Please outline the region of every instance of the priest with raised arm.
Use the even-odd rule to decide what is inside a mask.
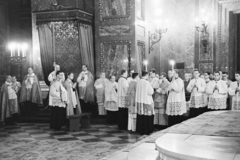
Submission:
[[[209,94],[209,98],[208,109],[211,110],[225,110],[227,107],[226,103],[227,99],[228,89],[226,82],[220,79],[220,77],[221,73],[216,71],[214,74],[215,80],[209,82],[206,89],[206,93]]]
[[[56,74],[57,78],[52,84],[50,87],[49,98],[49,106],[51,106],[51,112],[50,127],[51,129],[60,130],[62,126],[64,126],[66,123],[66,116],[67,116],[66,112],[66,108],[68,100],[68,96],[67,92],[62,83],[62,78],[63,80],[64,73],[60,71],[57,71]]]
[[[191,80],[187,87],[187,91],[190,92],[191,92],[190,105],[190,118],[193,118],[205,112],[206,111],[205,98],[206,83],[205,80],[199,77],[200,75],[199,70],[196,69],[193,71],[194,79]]]
[[[49,80],[50,84],[54,82],[57,78],[56,76],[56,72],[60,70],[60,66],[58,65],[54,62],[53,67],[54,65],[54,71],[50,73],[48,77],[48,82]]]
[[[28,71],[28,75],[25,76],[23,80],[22,85],[19,102],[22,103],[24,103],[25,107],[25,111],[23,111],[29,115],[33,116],[37,114],[38,110],[38,106],[42,105],[43,104],[42,95],[41,93],[39,81],[37,75],[35,75],[32,68],[29,68]]]
[[[137,118],[136,131],[140,134],[145,135],[143,134],[148,135],[152,133],[154,129],[154,110],[153,99],[152,94],[153,96],[154,91],[148,79],[148,72],[143,71],[142,74],[142,78],[138,81],[137,85],[136,94],[136,100],[137,114]]]
[[[121,72],[121,76],[118,81],[118,87],[117,91],[118,95],[117,103],[118,109],[118,128],[123,130],[127,130],[128,126],[128,116],[127,99],[127,93],[129,85],[127,79],[126,81],[127,75],[127,70],[123,69]]]
[[[176,125],[174,124],[180,123],[184,120],[184,116],[183,115],[187,112],[186,110],[186,106],[185,91],[184,84],[183,80],[179,77],[178,70],[176,70],[176,69],[172,71],[172,77],[168,77],[171,78],[171,83],[169,84],[168,91],[167,107],[166,112],[168,116],[169,120],[169,126]]]

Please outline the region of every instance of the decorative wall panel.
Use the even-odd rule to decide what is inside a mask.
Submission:
[[[129,61],[131,58],[131,43],[130,43],[127,41],[111,41],[109,42],[102,42],[101,44],[100,59],[101,67],[101,71],[103,71],[105,72],[107,77],[111,76],[109,75],[114,75],[118,77],[119,77],[120,73],[121,70],[123,69],[130,70],[128,69],[132,66],[131,65],[129,62]]]
[[[62,10],[75,9],[77,8],[85,11],[89,13],[93,13],[93,11],[94,5],[93,0],[31,0],[32,7],[32,11],[45,11]]]
[[[145,0],[137,0],[136,2],[137,8],[136,6],[137,12],[137,17],[138,19],[145,20]]]
[[[213,63],[200,63],[199,66],[199,71],[202,73],[206,72],[210,72],[213,73]]]
[[[100,26],[99,29],[99,35],[102,36],[122,36],[131,35],[132,33],[131,26],[129,25],[115,25],[111,26]]]
[[[100,20],[106,21],[107,20],[111,20],[126,19],[130,18],[131,14],[130,7],[131,9],[131,0],[100,0],[99,4],[100,8]]]
[[[76,22],[60,22],[54,24],[55,45],[55,49],[56,63],[60,65],[62,70],[65,72],[73,72],[79,74],[81,70],[81,61],[79,47],[79,42],[77,24]]]
[[[6,48],[8,37],[8,15],[7,4],[3,3],[0,2],[0,17],[1,21],[0,26],[0,75],[4,75],[8,74],[7,71],[8,61],[6,58],[7,58]]]
[[[145,37],[145,27],[138,25],[137,25],[136,29],[138,37],[139,36]]]
[[[132,54],[132,57],[136,57],[135,58],[135,61],[132,62],[132,69],[133,69],[140,74],[141,74],[142,71],[145,70],[145,65],[144,67],[143,62],[146,58],[145,48],[146,48],[145,42],[141,41],[137,41],[137,54],[135,55],[136,54]],[[137,57],[138,59],[138,61],[136,61]],[[140,64],[137,64],[138,63]]]

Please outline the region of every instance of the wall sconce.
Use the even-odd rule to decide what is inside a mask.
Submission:
[[[166,33],[167,32],[167,28],[165,29],[156,29],[155,33],[151,34],[149,30],[149,54],[154,50],[153,45],[157,43],[161,40],[162,36],[162,34]]]
[[[204,49],[204,53],[205,53],[209,52],[207,50],[209,42],[208,41],[209,34],[208,31],[208,27],[204,21],[201,21],[201,28],[200,26],[196,26],[196,29],[197,31],[202,33],[201,36],[201,44],[203,45]]]

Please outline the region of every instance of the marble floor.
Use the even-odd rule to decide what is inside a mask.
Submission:
[[[98,160],[113,153],[114,152],[122,149],[134,143],[139,141],[145,137],[135,133],[133,134],[127,131],[119,130],[116,125],[109,125],[105,124],[101,125],[100,124],[94,125],[87,129],[82,129],[78,132],[69,132],[64,130],[56,131],[49,129],[49,124],[25,123],[20,123],[10,126],[0,126],[0,159],[3,160],[20,160],[18,159],[25,160],[42,160],[46,159],[50,160],[69,159],[75,160],[79,159],[84,160]]]

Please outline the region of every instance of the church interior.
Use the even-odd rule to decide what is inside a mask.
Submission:
[[[0,83],[1,87],[0,100],[0,160],[7,160],[106,160],[240,160],[240,89],[239,85],[240,67],[240,14],[240,0],[0,0]],[[167,98],[162,101],[156,98],[161,88],[161,84],[154,88],[150,80],[145,83],[150,84],[152,92],[150,97],[154,104],[153,113],[155,110],[153,131],[149,134],[140,134],[134,130],[122,129],[118,123],[109,123],[107,116],[113,119],[117,117],[127,123],[137,123],[138,129],[138,106],[135,114],[131,114],[130,108],[121,108],[121,115],[125,115],[125,110],[128,117],[121,117],[115,114],[113,110],[104,109],[108,93],[111,98],[115,93],[117,98],[122,98],[120,94],[122,85],[135,75],[145,82],[144,76],[158,75],[158,83],[163,83],[163,79],[169,76],[169,71],[178,76],[173,80],[169,80],[170,85],[180,79],[184,84],[180,92],[184,94],[184,98],[185,110],[180,117],[185,117],[173,125],[167,125],[155,124],[156,115],[166,115],[170,103],[176,100],[169,101],[173,88],[160,95]],[[108,87],[102,92],[101,88],[106,86],[105,82],[96,84],[104,76],[108,83],[112,82],[118,86],[106,94]],[[197,80],[191,89],[190,83],[198,76],[206,87],[202,93],[198,87],[194,90]],[[193,108],[202,100],[205,105],[204,111],[194,116],[190,116],[193,109],[200,111],[199,107]],[[65,108],[60,108],[60,100],[54,97],[52,93],[55,85],[60,85],[60,91],[56,89]],[[75,97],[73,108],[70,112],[69,100],[63,100],[65,92],[67,96]],[[212,77],[211,82],[216,83],[217,89],[213,88],[204,81],[206,76]],[[92,100],[85,98],[89,92],[88,83],[92,78]],[[12,78],[21,83],[11,88],[14,94],[8,87]],[[184,90],[186,74],[193,76]],[[66,125],[58,127],[62,120],[59,115],[64,111],[63,115]],[[163,109],[156,109],[155,104],[165,103]],[[72,82],[66,83],[60,83],[61,76]],[[119,99],[113,101],[120,106],[124,105]],[[145,96],[143,101],[139,102],[134,98],[134,104],[145,103]],[[201,93],[201,99],[195,99],[198,95],[194,93]],[[213,92],[204,99],[208,92],[207,88]],[[75,86],[68,91],[67,84]],[[8,107],[14,104],[18,107],[13,109]],[[189,100],[185,100],[189,89]],[[123,77],[125,71],[128,77]],[[7,121],[9,115],[12,121]],[[146,126],[144,121],[140,126]],[[225,85],[224,74],[227,79]],[[58,107],[53,107],[56,102]],[[101,102],[101,96],[105,96]],[[137,115],[137,118],[129,115]],[[221,108],[218,104],[226,107]],[[172,117],[178,116],[167,114]],[[208,106],[213,105],[214,109]],[[62,69],[57,70],[57,66]],[[217,80],[218,75],[221,79]]]

